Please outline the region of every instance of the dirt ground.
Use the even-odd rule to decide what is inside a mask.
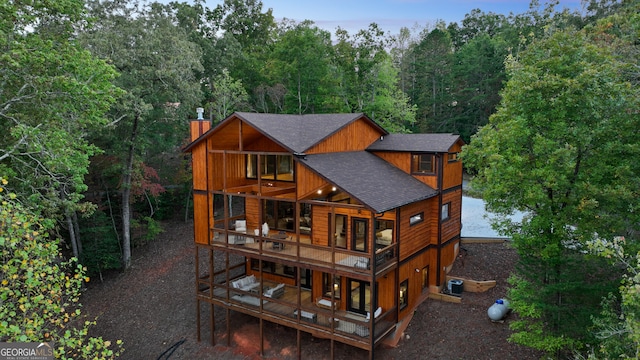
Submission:
[[[133,251],[133,265],[130,271],[105,275],[103,282],[94,277],[82,297],[83,313],[90,319],[96,319],[97,323],[91,330],[90,335],[102,337],[113,342],[118,339],[123,340],[125,350],[120,359],[297,359],[296,330],[265,322],[264,358],[260,356],[259,320],[241,313],[231,312],[231,339],[227,339],[225,311],[216,308],[216,346],[211,346],[209,324],[204,322],[201,342],[196,340],[196,304],[194,294],[194,263],[193,228],[191,223],[169,222],[164,224],[164,231],[158,240]],[[460,304],[433,300],[428,300],[419,306],[401,341],[394,348],[377,347],[374,354],[376,359],[538,359],[543,354],[507,342],[510,332],[508,325],[515,315],[509,315],[504,323],[492,323],[487,316],[488,307],[506,294],[506,279],[518,255],[504,243],[488,244],[463,244],[461,254],[450,274],[477,280],[497,280],[497,286],[484,293],[463,292]],[[330,359],[331,341],[301,333],[301,359]],[[335,342],[334,347],[334,359],[368,359],[368,352]],[[203,320],[208,317],[209,306],[202,306]]]

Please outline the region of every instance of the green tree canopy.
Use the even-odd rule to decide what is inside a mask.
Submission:
[[[638,91],[622,76],[624,65],[615,59],[608,50],[592,42],[584,32],[562,31],[532,45],[507,64],[509,80],[502,93],[502,102],[488,124],[477,133],[463,152],[464,163],[477,174],[472,185],[481,191],[490,211],[504,215],[519,210],[527,213],[521,224],[504,220],[496,225],[503,234],[512,236],[521,258],[510,291],[513,307],[521,319],[513,323],[513,341],[553,353],[575,349],[595,340],[588,331],[590,317],[598,314],[601,296],[612,290],[607,283],[620,275],[603,269],[596,259],[590,258],[582,252],[585,242],[597,235],[608,238],[625,233],[637,225],[638,194],[640,143],[636,129],[640,128],[640,116],[638,112]]]
[[[82,319],[79,300],[82,284],[85,280],[82,267],[73,261],[61,262],[59,241],[50,237],[53,231],[55,221],[42,218],[20,203],[16,195],[7,191],[8,181],[0,176],[0,259],[0,338],[1,342],[33,342],[54,341],[54,354],[57,359],[113,359],[120,353],[120,340],[114,350],[109,341],[87,336],[89,327],[93,323]]]
[[[98,134],[95,139],[109,156],[117,160],[116,166],[120,171],[121,200],[123,265],[126,269],[130,265],[131,249],[130,232],[132,187],[136,173],[144,175],[144,162],[153,155],[170,149],[174,151],[188,133],[188,117],[202,101],[201,88],[195,74],[203,72],[200,49],[190,41],[185,30],[177,26],[171,7],[157,3],[149,4],[131,4],[125,0],[103,1],[90,1],[90,12],[96,19],[94,28],[81,34],[82,43],[96,55],[109,61],[121,73],[116,82],[126,93],[122,100],[111,108],[111,121],[106,129]]]

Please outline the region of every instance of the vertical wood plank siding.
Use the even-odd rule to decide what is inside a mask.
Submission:
[[[448,162],[446,153],[443,160],[444,162],[443,185],[443,189],[447,189],[453,187],[458,186],[462,184],[463,167],[461,161]],[[457,143],[450,149],[450,153],[459,153],[461,150],[461,143]]]
[[[206,190],[207,186],[206,181],[207,181],[206,166],[207,154],[207,150],[205,146],[199,146],[194,148],[192,152],[193,190]]]
[[[297,198],[301,199],[306,198],[310,195],[316,192],[318,188],[327,185],[327,182],[319,176],[312,172],[302,164],[296,162],[296,172]]]
[[[409,174],[411,173],[411,156],[406,153],[398,152],[374,152],[375,155],[388,162],[405,172]]]
[[[245,201],[245,213],[247,224],[246,222],[247,228],[247,233],[252,234],[254,229],[258,229],[261,225],[262,221],[259,214],[260,210],[260,203],[259,199],[251,197],[247,197]]]
[[[411,154],[404,152],[375,152],[375,154],[384,160],[392,164],[402,170],[408,174],[412,174],[415,178],[424,183],[430,186],[434,189],[438,189],[437,182],[437,174],[429,175],[416,175],[411,173]]]
[[[363,119],[359,119],[349,124],[339,131],[311,148],[305,151],[308,154],[353,151],[360,151],[365,149],[383,134],[377,129],[373,127]]]
[[[207,194],[195,193],[193,194],[194,212],[194,232],[195,242],[201,244],[209,244],[209,226],[208,219],[209,221],[208,202],[208,198]]]

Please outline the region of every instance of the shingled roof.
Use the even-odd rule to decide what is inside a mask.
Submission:
[[[356,120],[363,117],[371,122],[374,126],[378,126],[361,113],[331,114],[309,114],[301,115],[279,114],[271,114],[240,112],[234,114],[244,121],[279,143],[293,152],[302,153],[330,135],[335,133],[343,127]],[[380,128],[382,132],[386,133],[385,129]]]
[[[367,150],[374,151],[391,151],[414,152],[437,152],[442,153],[447,152],[456,142],[461,140],[460,135],[450,134],[389,134],[378,140],[369,146]]]
[[[301,158],[301,163],[307,166],[323,177],[355,198],[363,204],[378,213],[390,210],[408,204],[435,196],[437,191],[390,164],[373,154],[363,151],[357,152],[343,152],[327,154],[319,154],[307,155]]]

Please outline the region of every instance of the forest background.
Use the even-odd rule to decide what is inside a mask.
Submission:
[[[362,112],[390,132],[457,132],[468,144],[500,108],[506,84],[519,73],[516,64],[521,58],[534,63],[531,48],[551,56],[557,34],[581,34],[589,40],[578,45],[578,52],[592,44],[608,54],[601,61],[615,63],[622,75],[613,81],[638,86],[638,5],[637,1],[586,0],[583,12],[556,9],[557,2],[541,4],[534,0],[526,13],[505,15],[473,10],[459,23],[436,22],[390,34],[374,23],[354,34],[339,28],[332,34],[309,21],[275,21],[271,9],[264,9],[260,0],[229,0],[211,9],[203,1],[162,3],[156,2],[78,0],[44,1],[4,1],[0,6],[0,82],[0,123],[5,130],[0,135],[0,174],[7,210],[32,218],[27,224],[40,224],[45,231],[19,236],[17,241],[33,240],[45,233],[61,242],[52,257],[63,256],[95,278],[107,271],[129,268],[132,249],[153,239],[162,229],[161,220],[190,215],[190,172],[188,159],[180,150],[188,142],[188,120],[195,117],[195,109],[201,106],[214,126],[234,111],[292,114]],[[6,301],[17,293],[7,281],[34,275],[30,252],[18,263],[8,237],[0,237],[6,269],[2,279],[4,308],[9,320],[20,317],[25,303]],[[23,327],[5,321],[0,340],[38,338],[42,326],[26,336]],[[562,342],[560,348],[583,352],[585,344],[598,344],[594,337],[569,344]],[[587,93],[584,97],[570,100],[590,105],[600,93]],[[478,174],[483,164],[470,152],[467,156]],[[15,224],[7,214],[3,212],[5,228]],[[637,117],[637,108],[625,108],[629,117]],[[620,108],[601,108],[601,115]],[[557,346],[543,349],[560,354]],[[547,63],[551,70],[563,63]],[[625,226],[633,231],[638,222]],[[539,110],[530,106],[525,113]]]

